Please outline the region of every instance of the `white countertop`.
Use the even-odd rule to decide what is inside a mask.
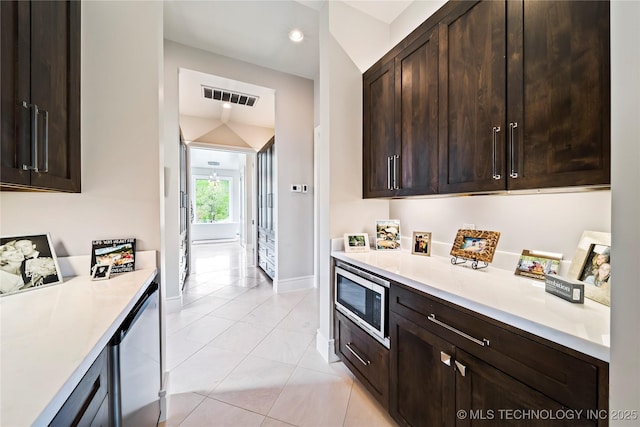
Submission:
[[[0,424],[4,427],[17,427],[48,424],[63,404],[129,312],[143,292],[156,276],[157,269],[152,267],[121,274],[104,281],[92,281],[88,275],[64,279],[64,283],[0,298]]]
[[[610,336],[610,308],[588,299],[582,304],[575,304],[545,292],[543,281],[517,276],[512,272],[495,268],[490,265],[486,269],[473,270],[468,263],[461,265],[452,265],[449,257],[433,256],[429,257],[414,255],[407,251],[371,251],[363,253],[347,253],[335,250],[331,255],[335,258],[360,267],[415,289],[442,299],[604,361],[609,362]]]

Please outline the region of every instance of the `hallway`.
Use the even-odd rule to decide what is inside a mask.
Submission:
[[[341,362],[327,364],[315,349],[318,307],[316,290],[307,290],[275,295],[265,274],[257,268],[247,266],[243,250],[237,242],[196,245],[192,247],[192,273],[185,286],[183,311],[167,315],[167,364],[170,371],[169,390],[169,413],[164,426],[328,426],[391,426],[396,425]]]

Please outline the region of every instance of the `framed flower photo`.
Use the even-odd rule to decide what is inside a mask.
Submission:
[[[579,242],[567,275],[569,279],[577,280],[585,284],[584,292],[584,296],[595,301],[610,307],[611,271],[611,256],[610,252],[611,242],[611,234],[606,232],[584,231]]]
[[[376,223],[376,250],[399,250],[401,249],[400,221],[398,220],[378,220]]]
[[[369,241],[367,233],[345,233],[344,236],[344,244],[345,252],[369,252]]]
[[[424,232],[414,231],[412,239],[412,254],[420,255],[425,256],[430,256],[431,246],[431,232]]]
[[[62,283],[63,280],[49,233],[48,234],[26,235],[4,237],[0,237],[0,296]]]

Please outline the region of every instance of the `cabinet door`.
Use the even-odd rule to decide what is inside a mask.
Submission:
[[[335,322],[336,352],[344,363],[384,407],[388,409],[389,399],[389,350],[383,346],[350,320],[339,312],[335,310]]]
[[[475,3],[460,2],[455,10],[440,23],[439,47],[440,55],[439,68],[439,123],[440,193],[452,193],[503,190],[507,187],[504,175],[504,134],[506,78],[505,62],[506,42],[505,15],[505,2],[496,0]]]
[[[400,146],[399,170],[397,173],[400,181],[397,195],[403,196],[433,194],[438,192],[438,33],[437,29],[423,35],[397,55],[395,59],[396,113],[397,138]]]
[[[509,183],[511,189],[610,184],[610,53],[609,2],[551,1],[508,2],[508,73],[508,146],[510,150],[508,156],[509,172],[515,176]]]
[[[47,112],[49,126],[46,126],[44,113],[38,116],[39,135],[38,154],[38,169],[47,171],[42,173],[32,172],[31,183],[33,187],[75,192],[80,192],[80,1],[69,2],[30,2],[31,6],[31,103],[37,105],[39,110]],[[49,131],[45,142],[45,126]],[[48,159],[48,165],[45,164],[45,154]]]
[[[455,423],[454,414],[455,397],[453,364],[454,360],[454,346],[391,311],[390,316],[391,355],[390,374],[390,413],[399,424],[417,426],[451,426]],[[448,359],[448,364],[442,363]]]
[[[456,359],[454,363],[456,372],[456,426],[493,426],[497,425],[542,426],[549,424],[549,419],[544,417],[550,415],[556,415],[560,411],[569,410],[559,403],[509,376],[488,364],[459,349],[456,349]],[[596,425],[595,421],[584,419],[572,419],[568,417],[559,421],[559,425],[577,425],[575,426]]]
[[[30,7],[28,2],[0,1],[0,8],[1,31],[0,40],[2,55],[0,59],[0,92],[1,96],[0,111],[1,122],[0,127],[0,144],[1,148],[0,161],[0,182],[9,184],[30,185],[30,171],[23,169],[22,164],[30,164],[30,122],[29,111],[22,106],[23,101],[28,102],[30,98],[29,91],[30,60],[29,55],[29,47]]]
[[[390,196],[394,195],[391,157],[397,155],[396,150],[394,101],[395,103],[394,62],[392,60],[365,74],[363,78],[363,197],[368,198]]]

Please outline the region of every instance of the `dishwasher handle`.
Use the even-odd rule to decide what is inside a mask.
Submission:
[[[152,297],[158,290],[158,285],[156,282],[152,282],[147,288],[132,309],[116,332],[111,340],[110,345],[113,346],[119,345],[125,337],[130,329],[142,314],[148,305],[151,303]]]

